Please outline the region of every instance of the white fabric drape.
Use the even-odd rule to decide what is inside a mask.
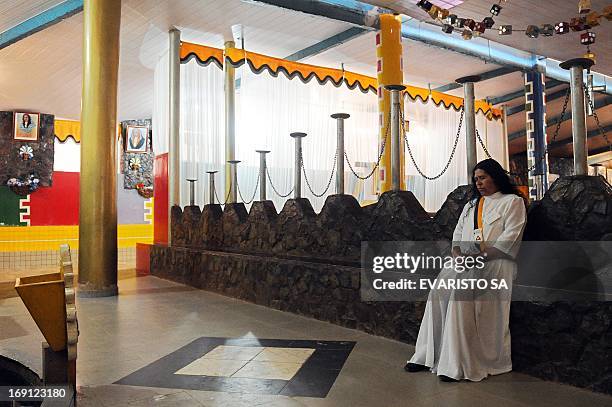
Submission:
[[[302,140],[304,163],[311,186],[317,194],[323,191],[330,177],[336,146],[336,121],[329,116],[340,111],[352,115],[345,122],[345,149],[353,167],[362,176],[370,172],[378,156],[378,104],[376,95],[329,84],[321,85],[314,80],[306,84],[297,79],[289,80],[282,74],[275,78],[266,71],[257,75],[245,65],[236,69],[236,159],[242,161],[238,166],[238,184],[244,200],[258,199],[259,156],[254,150],[268,150],[267,163],[271,179],[279,193],[286,194],[293,188],[294,140],[288,135],[292,132],[305,132],[308,136]],[[204,171],[216,169],[216,190],[221,201],[225,201],[225,156],[223,71],[213,64],[203,67],[192,61],[181,66],[181,206],[189,203],[189,188],[185,178],[197,178],[196,203],[201,206],[208,201],[208,178]],[[410,121],[408,139],[418,165],[428,175],[435,175],[444,167],[451,152],[460,116],[458,111],[407,99],[405,105],[405,118]],[[468,182],[465,147],[465,132],[463,127],[454,157],[446,173],[436,181],[428,181],[419,175],[407,154],[406,171],[408,190],[412,191],[427,211],[436,212],[453,189]],[[167,121],[168,77],[168,57],[164,56],[155,70],[155,102],[153,118],[154,139],[156,155],[168,151]],[[500,121],[489,121],[481,114],[477,114],[476,125],[490,153],[500,161],[502,152],[502,126]],[[366,182],[357,180],[345,162],[345,192],[353,195],[363,204],[377,200],[372,177]],[[302,196],[309,199],[315,211],[319,212],[326,198],[313,196],[302,175]],[[287,198],[280,198],[267,180],[268,197],[280,212]],[[335,194],[335,178],[326,194]],[[478,145],[479,159],[484,159],[484,154]]]
[[[208,175],[205,171],[214,170],[220,171],[216,176],[216,188],[220,199],[225,200],[224,176],[225,172],[224,159],[224,109],[223,72],[216,67],[203,67],[192,61],[180,67],[181,82],[180,93],[181,100],[180,139],[180,203],[182,207],[189,204],[189,184],[186,179],[196,179],[195,204],[201,206],[208,202]],[[167,53],[158,60],[154,76],[154,87],[155,102],[153,108],[153,139],[156,155],[167,153],[169,144],[168,131],[169,60]]]
[[[189,185],[186,179],[197,179],[195,193],[195,204],[201,207],[209,202],[208,191],[208,175],[205,171],[219,171],[215,176],[215,184],[218,197],[215,201],[225,201],[226,194],[225,185],[225,151],[224,119],[225,115],[224,106],[223,72],[215,66],[201,67],[193,60],[186,64],[181,64],[181,119],[180,123],[181,149],[181,206],[189,205]]]
[[[408,142],[418,166],[421,171],[430,177],[438,175],[446,164],[452,151],[460,119],[460,113],[451,109],[447,110],[432,103],[425,104],[419,101],[405,100],[405,116],[410,122],[407,136]],[[407,189],[413,192],[427,212],[437,212],[446,199],[447,195],[459,185],[464,185],[469,182],[466,161],[465,120],[464,119],[454,156],[446,172],[439,178],[435,180],[427,180],[419,174],[406,151]],[[484,115],[479,113],[476,117],[476,127],[491,156],[501,162],[503,150],[502,139],[503,133],[501,121],[488,121]],[[478,161],[486,158],[484,151],[477,141]]]
[[[256,75],[248,67],[239,67],[240,86],[237,92],[237,116],[236,157],[243,161],[239,164],[238,181],[243,196],[247,201],[252,198],[258,175],[259,157],[255,150],[271,150],[267,157],[267,164],[272,182],[280,194],[285,194],[293,188],[294,148],[294,139],[288,135],[293,132],[303,132],[308,134],[302,141],[304,166],[313,191],[320,195],[329,181],[336,151],[336,119],[329,118],[331,114],[340,112],[352,115],[345,123],[345,146],[347,154],[352,162],[375,162],[377,155],[377,110],[376,95],[342,87],[337,88],[330,83],[321,85],[314,80],[306,84],[297,79],[290,80],[281,74],[275,78],[266,73]],[[302,174],[302,196],[309,199],[315,211],[320,211],[326,197],[315,197],[310,191]],[[356,193],[357,180],[346,167],[345,180],[345,193]],[[286,199],[278,196],[268,183],[268,196],[280,212]],[[335,175],[327,194],[335,194]]]
[[[153,150],[157,156],[169,152],[168,128],[169,86],[169,58],[168,53],[164,53],[160,58],[155,68],[154,75],[154,102],[152,112]]]

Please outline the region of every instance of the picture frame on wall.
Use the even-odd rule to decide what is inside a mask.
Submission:
[[[25,141],[38,141],[40,118],[40,113],[22,112],[14,112],[14,140]]]
[[[136,126],[128,125],[126,129],[126,152],[137,153],[146,153],[148,150],[148,126]]]

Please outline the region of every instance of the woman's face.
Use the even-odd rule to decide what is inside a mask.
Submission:
[[[474,173],[474,181],[478,190],[482,196],[487,196],[491,195],[499,190],[497,186],[496,186],[492,177],[482,169],[476,169]]]
[[[24,114],[23,117],[23,124],[25,125],[29,125],[31,121],[31,119],[29,115],[28,114]]]

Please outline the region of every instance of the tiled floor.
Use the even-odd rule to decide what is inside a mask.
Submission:
[[[412,346],[306,318],[262,307],[151,277],[124,276],[119,282],[119,297],[77,299],[80,332],[77,368],[80,395],[79,406],[250,406],[418,406],[603,406],[612,405],[611,397],[564,385],[539,380],[523,374],[513,373],[492,377],[480,383],[442,383],[431,373],[408,374],[401,369],[413,350]],[[41,373],[40,343],[43,338],[18,297],[0,300],[0,354],[16,359]],[[154,382],[158,375],[221,383],[212,391],[174,386],[170,381]],[[325,397],[296,395],[307,385],[317,388],[324,379],[332,383]],[[305,370],[309,375],[294,383],[294,393],[266,393],[266,384],[287,388]],[[290,369],[257,369],[260,363],[298,365],[297,373]],[[130,379],[142,381],[138,385],[116,384]],[[265,378],[269,372],[284,374],[283,378]],[[200,373],[216,373],[217,376],[201,376]],[[243,375],[236,375],[244,368]]]
[[[211,351],[188,365],[178,370],[173,374],[184,375],[230,377],[240,377],[260,379],[270,379],[289,380],[293,378],[298,371],[315,350],[306,348],[271,348],[240,346],[233,346],[219,345]]]

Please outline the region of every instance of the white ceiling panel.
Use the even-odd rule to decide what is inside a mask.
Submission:
[[[182,40],[223,48],[224,39],[231,39],[231,24],[243,24],[247,50],[283,57],[350,28],[349,24],[272,7],[262,7],[237,0],[221,1],[210,0],[204,1],[191,0],[169,1],[139,0],[124,0],[122,7],[121,42],[119,77],[119,120],[151,117],[153,98],[153,70],[158,58],[168,47],[168,31],[173,25],[182,31]],[[32,35],[0,51],[0,110],[27,109],[52,113],[59,117],[78,119],[80,114],[82,55],[82,12],[42,31]],[[6,2],[0,4],[7,8]]]
[[[24,21],[41,13],[63,2],[65,0],[0,0],[0,33],[5,31],[19,24]]]

